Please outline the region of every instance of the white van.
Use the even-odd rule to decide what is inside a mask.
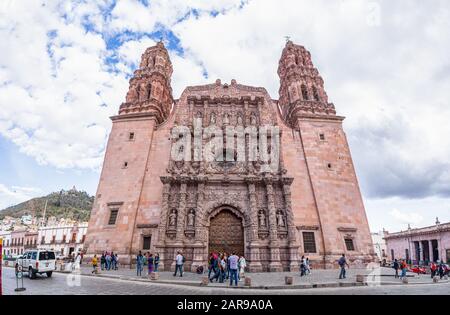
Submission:
[[[38,273],[41,274],[46,273],[47,277],[51,277],[53,272],[56,267],[56,255],[54,251],[42,250],[31,250],[27,251],[17,259],[15,264],[16,272],[20,269],[24,272],[28,272],[28,276],[30,279],[34,279]]]

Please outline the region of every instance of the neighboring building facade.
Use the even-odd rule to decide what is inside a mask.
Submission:
[[[389,262],[390,260],[387,254],[387,250],[386,241],[384,240],[385,232],[386,231],[381,231],[383,232],[377,232],[371,233],[373,242],[374,250],[380,262]]]
[[[67,257],[73,253],[77,253],[83,250],[83,246],[87,230],[87,223],[66,223],[61,225],[45,226],[39,228],[37,237],[38,241],[38,249],[54,250],[59,255]]]
[[[172,66],[167,50],[161,42],[144,52],[139,69],[135,71],[126,100],[120,107],[118,115],[111,118],[113,123],[85,244],[88,256],[107,250],[117,252],[122,264],[129,264],[140,249],[161,253],[160,268],[166,270],[174,268],[174,257],[177,251],[183,251],[186,258],[186,269],[195,270],[197,266],[207,264],[208,251],[233,251],[246,256],[250,271],[298,270],[300,255],[307,254],[315,266],[332,267],[343,252],[352,261],[364,263],[376,259],[364,207],[347,140],[342,127],[343,117],[337,115],[333,104],[329,103],[322,78],[312,63],[310,54],[305,48],[288,41],[279,62],[280,100],[272,99],[264,88],[241,85],[232,80],[231,84],[223,84],[218,79],[214,84],[187,87],[178,100],[173,100],[171,84]],[[280,135],[267,139],[272,144],[279,140],[280,156],[275,169],[268,169],[262,157],[255,161],[241,160],[236,152],[216,152],[215,147],[210,149],[214,157],[224,154],[232,158],[225,162],[215,159],[211,161],[194,161],[174,159],[170,152],[190,153],[191,143],[178,147],[180,139],[192,140],[191,135],[196,136],[196,121],[204,128],[217,127],[221,133],[201,139],[200,144],[206,147],[214,139],[234,141],[223,134],[227,126],[261,130],[267,125],[279,127]],[[250,155],[249,140],[253,135],[245,131],[245,158]],[[270,146],[267,152],[272,160],[274,150]]]
[[[2,245],[3,253],[4,256],[10,256],[11,254],[10,246],[11,242],[11,232],[9,231],[1,231],[0,229],[0,239],[1,237],[3,241]]]
[[[11,242],[9,247],[11,255],[16,256],[14,255],[19,255],[23,254],[24,250],[24,246],[25,236],[27,232],[26,229],[17,229],[19,230],[12,231],[11,234]]]
[[[387,245],[387,251],[390,259],[406,259],[414,264],[427,265],[431,262],[443,261],[450,263],[450,222],[442,224],[437,220],[436,225],[428,227],[413,229],[396,233],[386,233],[384,237]]]

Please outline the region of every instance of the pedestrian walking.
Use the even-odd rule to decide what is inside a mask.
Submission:
[[[433,279],[436,274],[436,272],[438,268],[437,263],[436,265],[433,261],[430,265],[431,277],[431,279],[432,277]]]
[[[92,273],[95,274],[97,274],[97,270],[98,262],[97,255],[94,255],[93,259],[92,257],[92,263],[93,269]]]
[[[349,269],[349,266],[346,260],[345,255],[346,254],[342,254],[342,255],[338,261],[338,262],[340,269],[339,279],[345,279],[346,277],[346,271],[345,267],[347,266]]]
[[[407,260],[403,259],[400,265],[401,272],[401,276],[400,279],[402,280],[406,278],[407,266],[406,261]]]
[[[150,276],[154,269],[154,258],[152,253],[150,253],[148,257],[148,276]]]
[[[226,258],[223,254],[221,258],[220,257],[219,270],[219,282],[222,283],[223,283],[226,277],[227,265]]]
[[[306,257],[302,256],[300,262],[300,275],[302,278],[305,274],[305,258]]]
[[[309,274],[311,274],[311,270],[309,258],[307,257],[305,261],[305,274],[311,275]]]
[[[245,276],[245,269],[247,265],[246,260],[244,256],[241,256],[239,259],[239,279],[242,280]]]
[[[236,286],[238,286],[238,263],[239,257],[233,252],[231,256],[229,257],[230,265],[230,286],[234,285],[233,284],[233,279],[235,282]]]
[[[177,253],[177,255],[175,258],[176,263],[175,272],[173,275],[174,276],[176,276],[179,269],[180,273],[180,277],[184,276],[183,275],[183,265],[185,261],[185,258],[179,250]]]
[[[106,255],[105,260],[106,258],[106,270],[108,270],[109,271],[111,267],[111,256],[107,251]]]
[[[101,267],[102,272],[105,269],[106,265],[106,257],[104,252],[103,251],[101,258],[100,257]]]
[[[158,267],[160,259],[159,253],[156,253],[154,260],[155,272],[158,272]]]
[[[136,264],[137,276],[141,276],[142,275],[143,265],[143,261],[144,257],[141,252],[140,250],[138,254],[136,257]]]
[[[397,260],[398,259],[395,259],[393,265],[393,269],[395,270],[395,274],[394,278],[399,278],[399,276],[398,271],[400,266]]]
[[[444,276],[445,274],[445,267],[443,261],[441,261],[438,268],[438,271],[441,281]]]

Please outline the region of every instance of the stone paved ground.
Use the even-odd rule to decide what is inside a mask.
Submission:
[[[74,279],[73,275],[67,274],[55,273],[50,279],[45,276],[39,276],[34,280],[24,279],[24,287],[26,287],[26,291],[18,293],[14,292],[16,285],[14,270],[10,268],[3,268],[3,294],[8,295],[52,295],[56,294],[69,295],[75,294],[80,295],[92,294],[107,295],[215,295],[300,295],[309,295],[322,294],[333,295],[338,294],[353,295],[370,294],[385,295],[389,294],[440,295],[450,295],[450,283],[445,283],[418,285],[392,285],[360,287],[322,288],[316,289],[297,289],[275,290],[241,289],[237,288],[232,290],[224,288],[197,287],[167,284],[159,284],[152,282],[139,282],[107,278],[80,276]]]
[[[347,270],[347,278],[343,280],[338,279],[339,270],[313,270],[311,275],[300,277],[298,273],[291,273],[287,272],[279,273],[246,273],[252,279],[252,287],[266,287],[273,288],[285,286],[285,276],[293,276],[293,285],[308,285],[321,284],[344,283],[348,284],[356,282],[356,275],[360,274],[365,275],[371,275],[366,279],[371,282],[386,284],[397,284],[401,282],[399,279],[395,279],[393,269],[389,268],[378,268],[374,270],[366,269],[355,269],[351,268]],[[172,272],[159,272],[160,280],[166,282],[172,282],[180,284],[197,284],[201,282],[202,277],[207,276],[207,272],[202,275],[185,272],[183,277],[173,277]],[[100,271],[100,276],[120,277],[124,277],[132,279],[147,279],[147,273],[145,270],[142,277],[137,277],[135,269],[121,268],[116,271]],[[408,273],[408,279],[410,283],[432,283],[431,275],[416,275]],[[92,268],[83,266],[81,270],[81,274],[91,275]],[[226,287],[227,284],[214,283],[213,286]],[[244,286],[244,281],[240,281],[238,286]]]

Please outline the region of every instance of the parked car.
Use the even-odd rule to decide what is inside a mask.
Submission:
[[[414,267],[410,269],[410,273],[411,272],[418,274],[426,274],[427,272],[426,268],[425,267],[415,266]]]
[[[15,264],[16,274],[20,269],[24,272],[28,272],[28,277],[33,280],[36,276],[36,274],[41,274],[46,273],[47,277],[51,277],[53,272],[56,267],[56,256],[54,251],[42,250],[32,250],[26,252],[22,255],[18,257]]]

